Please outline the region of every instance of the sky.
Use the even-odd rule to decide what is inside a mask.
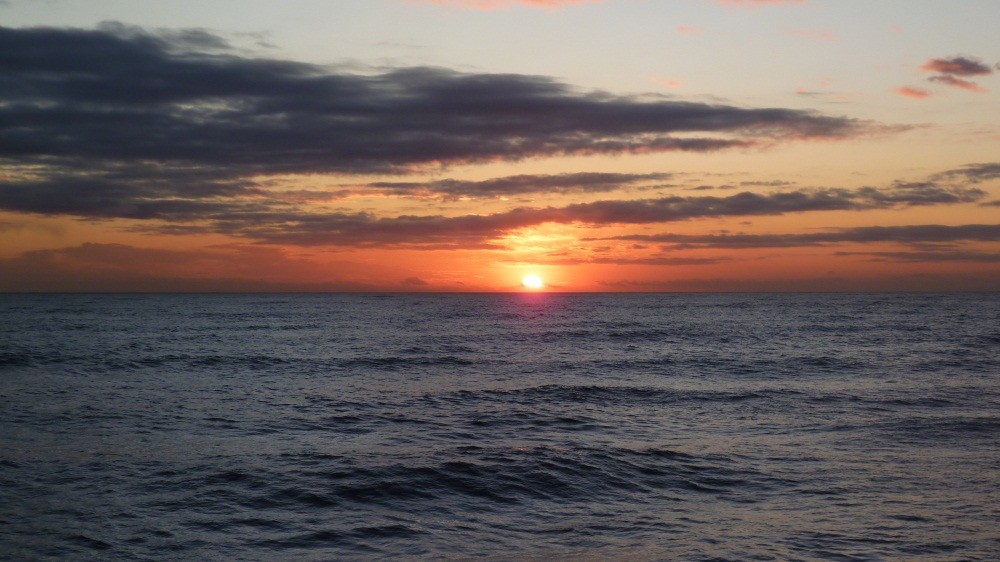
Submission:
[[[995,31],[1000,2],[983,0],[316,0],[267,1],[0,0],[0,291],[1000,291],[1000,41]],[[527,274],[543,280],[541,290],[523,286]]]

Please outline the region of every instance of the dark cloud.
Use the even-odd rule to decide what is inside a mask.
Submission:
[[[772,180],[768,181],[741,181],[739,186],[748,187],[785,187],[794,186],[793,182],[781,180]]]
[[[700,218],[775,215],[804,212],[879,209],[976,201],[986,193],[976,188],[949,188],[930,183],[915,184],[897,184],[886,191],[873,188],[804,190],[766,194],[744,192],[725,197],[711,196],[684,197],[680,196],[632,200],[606,200],[568,205],[563,207],[521,208],[485,215],[444,216],[433,215],[380,218],[368,213],[341,213],[309,214],[296,211],[224,212],[207,217],[212,222],[202,227],[205,232],[221,233],[275,243],[303,245],[400,246],[438,248],[494,248],[491,241],[517,229],[549,223],[597,225],[644,224],[674,222]]]
[[[438,197],[446,199],[507,197],[525,195],[594,193],[614,191],[653,181],[663,181],[671,178],[671,174],[662,173],[648,174],[634,174],[584,172],[552,175],[521,175],[509,176],[480,181],[468,181],[448,179],[426,182],[375,182],[362,185],[363,193],[373,191],[388,195],[407,196]]]
[[[929,81],[936,82],[957,88],[977,93],[983,93],[988,91],[974,82],[962,79],[949,75],[938,75],[927,78]]]
[[[980,189],[967,187],[941,185],[934,181],[914,182],[896,181],[887,189],[880,189],[872,187],[860,188],[854,192],[859,198],[868,199],[873,207],[910,206],[962,203],[974,202],[985,196],[986,192]]]
[[[991,163],[976,163],[939,173],[931,177],[934,179],[955,179],[971,183],[978,183],[993,180],[1000,179],[1000,162],[993,162]]]
[[[261,241],[303,245],[376,246],[404,246],[424,248],[495,248],[495,240],[514,230],[549,223],[597,225],[664,223],[711,217],[739,217],[820,211],[880,209],[973,202],[982,199],[987,192],[951,180],[970,182],[988,179],[995,171],[992,164],[976,164],[938,174],[935,179],[921,182],[896,182],[887,188],[829,189],[806,189],[760,194],[747,191],[728,196],[676,196],[629,200],[605,200],[557,207],[521,208],[485,215],[404,215],[386,218],[363,212],[312,211],[295,198],[308,196],[275,194],[255,183],[231,180],[196,167],[175,170],[185,181],[177,185],[144,171],[148,164],[105,166],[92,175],[73,175],[71,164],[58,176],[9,181],[0,190],[0,209],[43,214],[72,215],[88,218],[160,219],[154,224],[132,228],[169,234],[219,233]],[[667,174],[614,174],[584,173],[543,176],[512,176],[477,182],[443,180],[436,182],[387,182],[370,184],[367,188],[439,193],[447,196],[544,192],[598,191],[665,179]]]
[[[976,58],[972,58],[957,56],[958,57],[929,59],[925,64],[921,66],[921,70],[957,76],[979,76],[992,74],[993,69]]]
[[[427,282],[417,277],[410,277],[405,279],[401,282],[403,285],[410,286],[427,286],[428,284]]]
[[[968,251],[950,250],[944,251],[896,252],[836,252],[837,256],[867,256],[872,257],[874,261],[907,262],[916,262],[920,263],[933,262],[961,262],[984,263],[1000,263],[1000,253],[992,253]]]
[[[871,125],[853,120],[782,108],[757,109],[580,91],[547,77],[492,74],[466,74],[438,68],[406,68],[368,76],[293,61],[249,58],[205,50],[225,46],[225,42],[202,30],[153,34],[125,26],[108,26],[95,30],[39,28],[22,29],[0,28],[0,126],[4,130],[0,156],[12,163],[62,166],[68,158],[100,163],[145,162],[159,166],[165,179],[177,168],[210,167],[238,178],[258,174],[403,171],[413,166],[559,155],[672,151],[709,151],[798,138],[840,138],[867,132]]]
[[[437,68],[409,68],[365,75],[291,61],[235,56],[224,40],[204,30],[148,32],[117,23],[94,29],[0,28],[0,161],[7,172],[0,182],[0,210],[99,219],[157,219],[160,232],[213,232],[307,244],[488,245],[487,240],[512,229],[547,222],[648,222],[730,214],[787,212],[818,207],[844,208],[839,194],[784,194],[756,203],[751,193],[720,201],[681,199],[638,202],[604,202],[561,209],[517,209],[496,215],[459,217],[415,216],[380,218],[364,213],[315,213],[300,204],[314,192],[280,194],[267,189],[268,178],[286,174],[400,172],[421,166],[557,155],[724,149],[799,138],[842,138],[872,130],[870,123],[781,108],[758,109],[581,91],[547,77],[461,73]],[[398,194],[424,192],[443,198],[518,195],[537,193],[595,193],[667,179],[667,174],[579,174],[516,176],[483,181],[381,182],[363,187]],[[752,210],[759,203],[769,209]]]
[[[837,229],[820,232],[787,234],[721,234],[691,235],[666,233],[651,235],[632,235],[620,236],[612,239],[640,242],[670,244],[669,249],[721,248],[730,249],[753,248],[777,248],[827,245],[832,244],[855,243],[859,244],[885,242],[909,244],[947,243],[965,241],[1000,242],[1000,225],[971,224],[955,226],[935,225],[875,226]]]
[[[963,78],[975,76],[985,76],[993,73],[993,69],[976,58],[957,56],[958,57],[929,59],[925,64],[920,67],[922,71],[939,73],[937,75],[929,77],[929,81],[940,83],[950,86],[979,93],[987,91],[974,82]]]
[[[130,172],[96,170],[92,173],[77,174],[62,172],[29,179],[0,181],[0,209],[11,211],[53,215],[72,215],[90,218],[111,218],[189,220],[216,212],[237,210],[248,206],[250,201],[235,197],[260,195],[264,193],[249,182],[240,182],[197,171],[173,170],[169,179],[153,173],[148,175],[140,173],[143,166],[130,167]]]
[[[532,260],[532,264],[557,265],[578,265],[582,264],[623,265],[668,266],[686,266],[711,265],[730,260],[723,258],[681,257],[671,256],[654,256],[634,258],[603,256],[602,257],[580,258],[553,258]]]

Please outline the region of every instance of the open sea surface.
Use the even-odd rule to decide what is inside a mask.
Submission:
[[[715,560],[1000,560],[1000,293],[986,294],[834,294],[168,295],[0,295],[0,560],[338,560],[344,559]]]

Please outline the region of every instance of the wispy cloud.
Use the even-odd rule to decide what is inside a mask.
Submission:
[[[134,228],[174,234],[216,233],[274,243],[344,246],[404,246],[426,248],[495,248],[495,241],[514,230],[548,223],[596,225],[664,223],[711,217],[742,217],[823,211],[886,209],[978,202],[988,194],[983,190],[963,184],[989,180],[996,171],[997,164],[976,164],[938,174],[923,182],[895,182],[887,187],[800,189],[763,194],[746,191],[727,196],[677,196],[624,200],[610,199],[561,207],[521,208],[484,215],[405,215],[386,217],[364,212],[334,212],[313,208],[259,186],[210,182],[202,194],[197,186],[180,183],[183,188],[135,179],[133,183],[100,181],[89,183],[74,176],[10,181],[0,192],[0,210],[49,215],[69,215],[89,218],[154,220],[153,224]],[[432,196],[441,198],[514,196],[535,193],[596,193],[638,186],[654,186],[670,177],[666,174],[623,174],[581,173],[574,174],[510,176],[481,181],[445,180],[422,182],[372,182],[348,187],[382,194]]]
[[[962,79],[949,75],[938,75],[927,78],[930,81],[939,83],[976,93],[984,93],[988,91],[974,82]]]
[[[875,261],[908,262],[926,263],[931,262],[961,262],[984,263],[1000,263],[1000,253],[953,250],[932,250],[930,251],[890,252],[837,252],[836,255],[843,256],[869,256]]]
[[[496,241],[514,231],[547,223],[601,226],[667,223],[703,218],[767,216],[824,211],[888,209],[979,201],[986,193],[976,188],[945,187],[929,183],[898,183],[887,189],[877,188],[800,190],[763,194],[744,192],[728,196],[677,196],[632,200],[603,200],[560,207],[520,208],[484,215],[445,216],[441,215],[378,217],[368,213],[314,213],[301,210],[262,206],[258,209],[212,210],[189,217],[189,225],[148,228],[162,232],[199,233],[218,233],[272,243],[304,245],[413,247],[426,249],[499,247]]]
[[[579,265],[583,264],[618,265],[667,266],[671,267],[712,265],[732,260],[725,258],[685,257],[669,256],[628,257],[624,256],[591,256],[589,257],[549,257],[533,258],[530,263],[542,265]]]
[[[958,180],[973,183],[979,183],[987,181],[1000,179],[1000,162],[994,162],[992,163],[975,163],[966,165],[959,168],[949,170],[930,176],[935,180]]]
[[[399,196],[432,197],[450,200],[465,198],[491,198],[535,195],[598,193],[621,190],[651,182],[660,183],[671,178],[671,174],[662,173],[638,174],[580,172],[554,175],[516,175],[477,181],[447,179],[424,182],[372,182],[356,186],[360,194],[371,193]]]
[[[862,244],[891,242],[910,245],[947,243],[963,241],[1000,242],[1000,224],[975,224],[954,226],[932,225],[876,226],[830,229],[816,232],[785,234],[743,234],[731,233],[696,235],[665,233],[649,235],[626,235],[600,240],[620,240],[637,242],[669,244],[668,248],[673,250],[714,248],[719,249],[776,248],[819,246],[849,243]]]

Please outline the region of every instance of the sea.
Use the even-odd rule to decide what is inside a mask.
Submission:
[[[1000,560],[1000,294],[579,294],[0,294],[0,560],[712,560]]]

